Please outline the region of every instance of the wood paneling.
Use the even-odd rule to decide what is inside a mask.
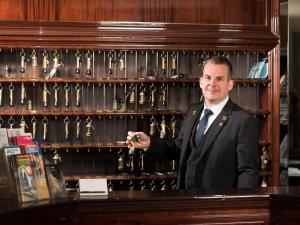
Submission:
[[[207,23],[244,24],[264,24],[265,12],[265,1],[243,0],[233,0],[189,0],[188,2],[184,0],[126,0],[128,1],[119,0],[109,1],[111,0],[93,1],[93,2],[86,0],[65,0],[60,2],[58,10],[58,20],[63,21],[69,20],[88,21],[124,21],[147,22],[192,23]]]
[[[27,6],[26,1],[22,0],[1,0],[0,3],[0,20],[25,20],[26,18],[26,10]]]
[[[0,5],[0,20],[35,20],[58,21],[120,21],[143,22],[189,23],[231,24],[264,25],[266,22],[266,15],[269,5],[267,0],[208,0],[175,0],[98,0],[91,1],[84,0],[1,0]]]
[[[27,4],[26,10],[27,9],[26,13],[27,17],[27,20],[47,20],[52,21],[56,20],[57,4],[57,0],[26,0]]]

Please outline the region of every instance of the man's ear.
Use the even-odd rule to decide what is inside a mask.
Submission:
[[[202,75],[199,79],[199,85],[202,90],[201,84],[202,86]]]
[[[234,81],[233,80],[229,80],[228,89],[228,91],[231,91],[233,89],[234,85]]]

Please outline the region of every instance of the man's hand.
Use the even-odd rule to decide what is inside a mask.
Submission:
[[[150,147],[150,137],[144,133],[142,132],[137,132],[129,131],[128,134],[126,142],[129,146],[134,146],[136,148],[142,149],[146,149]]]

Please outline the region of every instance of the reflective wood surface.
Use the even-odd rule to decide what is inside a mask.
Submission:
[[[125,224],[232,224],[276,224],[278,225],[299,224],[300,220],[299,210],[300,190],[298,187],[275,187],[253,190],[239,189],[241,190],[208,190],[186,191],[127,191],[109,192],[108,196],[98,196],[80,197],[77,192],[70,194],[71,199],[51,201],[35,202],[24,205],[20,204],[14,199],[3,199],[3,195],[0,195],[0,214],[1,224],[15,224],[19,223],[26,224]]]
[[[233,24],[262,25],[266,25],[266,18],[270,8],[270,1],[266,0],[262,0],[258,1],[254,0],[191,0],[187,1],[183,0],[117,0],[113,1],[109,0],[96,0],[92,1],[84,0],[2,0],[0,3],[0,20],[35,20],[58,21],[116,21],[149,22],[189,23]]]

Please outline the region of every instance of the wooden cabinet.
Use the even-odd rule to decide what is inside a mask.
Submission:
[[[125,141],[128,130],[141,130],[149,133],[150,129],[158,137],[176,137],[188,105],[199,100],[201,95],[198,85],[198,78],[201,73],[203,60],[215,55],[223,55],[229,58],[234,68],[235,87],[231,94],[231,98],[259,119],[261,124],[260,150],[270,157],[269,165],[261,171],[261,180],[270,185],[279,184],[279,124],[278,101],[279,85],[277,76],[279,67],[277,27],[271,19],[271,15],[276,15],[278,1],[264,1],[265,5],[249,0],[247,6],[257,7],[256,20],[252,22],[237,12],[245,9],[245,5],[232,1],[236,8],[232,9],[234,15],[225,19],[229,24],[223,24],[221,18],[209,24],[199,24],[207,19],[204,15],[195,20],[193,16],[187,18],[183,17],[179,2],[166,4],[163,8],[173,9],[178,18],[173,20],[159,21],[155,17],[146,21],[123,14],[125,5],[119,4],[120,18],[129,22],[116,21],[88,22],[64,22],[59,19],[45,19],[57,21],[0,21],[0,77],[2,94],[1,127],[17,127],[25,121],[28,131],[35,131],[36,138],[41,141],[46,157],[51,158],[55,152],[61,156],[66,178],[71,186],[76,186],[76,180],[81,177],[108,177],[110,187],[118,190],[159,189],[173,189],[175,184],[177,163],[170,161],[154,161],[144,156],[142,151],[136,151],[135,157],[129,156]],[[268,77],[263,79],[249,78],[249,73],[253,65],[262,57],[267,57],[269,65]],[[63,13],[65,1],[53,7],[48,11]],[[205,9],[205,5],[195,2],[189,3],[199,9]],[[64,20],[74,20],[81,15],[74,16],[66,14]],[[98,9],[107,9],[96,0],[93,5]],[[140,5],[135,10],[151,10]],[[245,24],[238,25],[238,20],[244,17]],[[218,13],[221,6],[213,5]],[[71,4],[89,4],[75,1]],[[34,17],[30,8],[27,13]],[[211,10],[210,16],[215,16]],[[153,3],[158,10],[158,5]]]
[[[78,193],[74,192],[71,199],[64,199],[58,200],[33,202],[26,204],[20,204],[14,199],[10,199],[2,200],[3,196],[0,193],[0,212],[1,224],[7,225],[12,224],[56,224],[152,224],[249,224],[295,225],[299,223],[300,219],[299,212],[299,188],[295,187],[274,187],[255,190],[246,189],[221,191],[213,190],[202,190],[197,192],[187,191],[117,191],[111,192],[106,196],[90,196],[80,197]]]

